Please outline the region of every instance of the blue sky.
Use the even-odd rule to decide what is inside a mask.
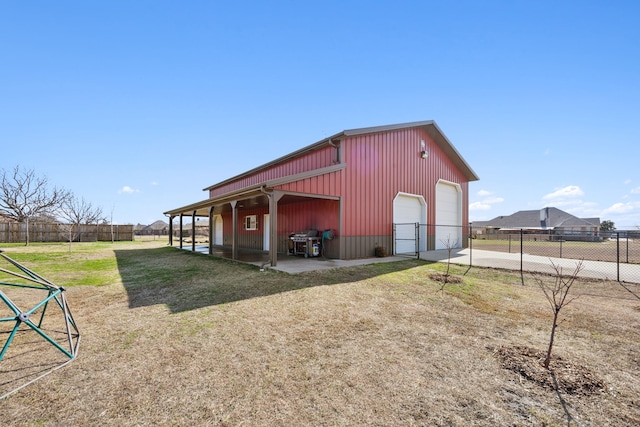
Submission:
[[[117,223],[149,223],[164,218],[162,212],[207,198],[203,188],[346,129],[434,119],[481,179],[470,185],[470,219],[483,220],[521,210],[553,206],[579,216],[613,220],[618,228],[640,228],[640,24],[640,3],[635,1],[349,1],[90,1],[0,1],[0,168],[9,169],[19,164],[101,207]]]

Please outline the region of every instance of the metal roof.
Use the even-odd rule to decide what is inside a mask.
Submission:
[[[380,126],[360,128],[345,130],[334,135],[307,146],[274,160],[230,178],[207,187],[202,190],[207,191],[254,174],[279,164],[324,147],[331,144],[333,140],[338,140],[344,137],[356,136],[365,134],[385,132],[394,130],[418,127],[424,128],[431,137],[453,162],[463,173],[469,181],[475,181],[479,179],[477,175],[452,144],[433,120],[428,120]]]

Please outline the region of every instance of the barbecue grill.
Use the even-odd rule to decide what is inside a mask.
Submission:
[[[307,230],[305,231],[299,231],[290,235],[289,252],[294,255],[304,255],[305,258],[313,256],[320,256],[320,246],[321,237],[318,237],[318,230]]]

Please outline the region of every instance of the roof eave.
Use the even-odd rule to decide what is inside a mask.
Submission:
[[[229,183],[245,177],[250,176],[260,171],[302,155],[319,149],[327,145],[330,145],[332,140],[339,139],[345,132],[341,132],[312,144],[311,144],[293,152],[247,171],[207,187],[202,190],[205,191],[209,191],[212,189]]]

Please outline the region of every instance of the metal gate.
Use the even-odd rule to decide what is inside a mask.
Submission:
[[[394,255],[413,257],[419,257],[420,239],[420,223],[393,223],[393,235]]]

